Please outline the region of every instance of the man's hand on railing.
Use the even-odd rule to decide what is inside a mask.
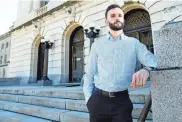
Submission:
[[[148,79],[149,75],[149,70],[145,69],[142,69],[137,72],[133,74],[131,86],[133,88],[142,87],[146,87],[146,80]]]

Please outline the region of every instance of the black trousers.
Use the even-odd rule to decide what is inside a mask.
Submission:
[[[132,122],[132,115],[133,105],[129,97],[128,93],[123,95],[119,95],[115,97],[108,97],[103,95],[102,92],[96,89],[94,89],[92,94],[87,103],[87,105],[86,103],[89,112],[90,118],[90,122]]]

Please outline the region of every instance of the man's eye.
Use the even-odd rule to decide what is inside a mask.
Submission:
[[[111,17],[115,17],[115,15],[111,15]]]
[[[120,15],[119,13],[119,17],[122,17],[121,13]]]

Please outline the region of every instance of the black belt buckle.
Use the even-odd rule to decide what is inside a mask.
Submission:
[[[111,98],[115,97],[114,92],[109,92],[109,97],[111,97]]]

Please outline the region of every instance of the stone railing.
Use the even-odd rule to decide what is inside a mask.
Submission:
[[[47,5],[46,5],[42,7],[37,10],[36,9],[37,16],[39,16],[47,12],[47,7],[48,9]]]

